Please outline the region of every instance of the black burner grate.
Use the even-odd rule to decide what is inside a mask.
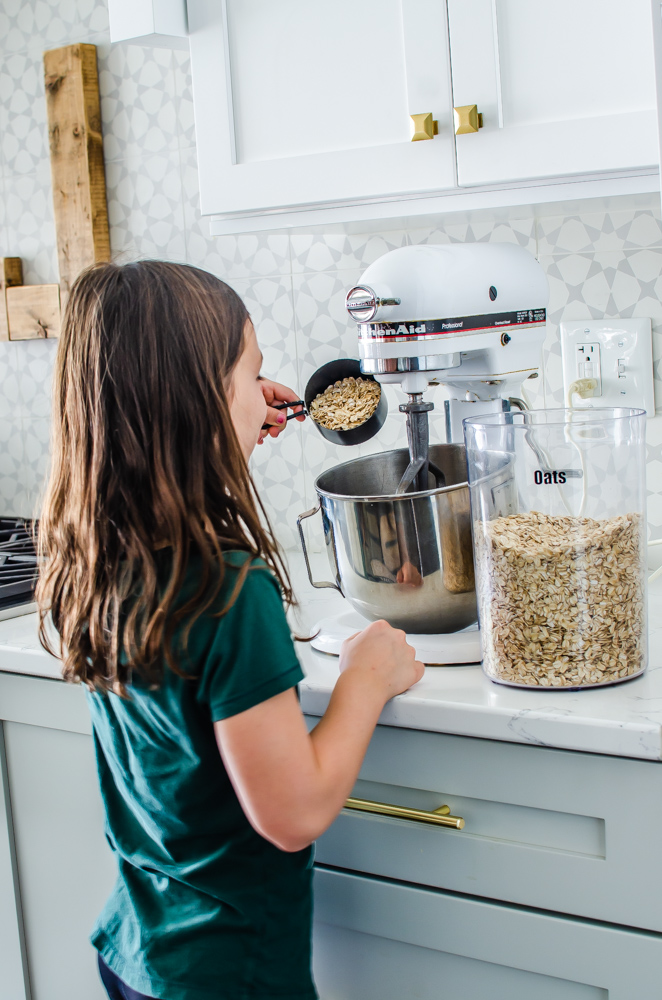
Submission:
[[[23,519],[0,518],[0,610],[32,602],[38,573],[38,561],[33,537],[34,523]]]

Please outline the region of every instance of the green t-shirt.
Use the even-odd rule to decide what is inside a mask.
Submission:
[[[225,602],[246,554],[227,553],[228,570],[223,589],[213,607],[194,623],[182,667],[194,678],[181,678],[165,667],[161,687],[152,691],[136,677],[127,700],[114,695],[89,694],[100,786],[106,810],[107,836],[119,864],[118,881],[92,933],[92,942],[110,968],[134,991],[165,1000],[311,1000],[317,996],[310,974],[312,848],[293,853],[282,852],[254,831],[243,813],[219,754],[212,724],[246,710],[296,685],[302,678],[276,580],[262,562],[252,565],[234,606],[223,618],[212,616]],[[196,587],[198,558],[192,558],[180,599],[185,599]]]

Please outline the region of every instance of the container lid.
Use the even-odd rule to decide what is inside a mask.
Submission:
[[[512,410],[508,412],[491,413],[465,418],[462,423],[471,426],[526,426],[534,424],[545,425],[558,425],[584,423],[603,423],[613,420],[628,420],[646,417],[646,410],[637,408],[617,407],[597,407],[576,409],[558,408],[527,410]]]

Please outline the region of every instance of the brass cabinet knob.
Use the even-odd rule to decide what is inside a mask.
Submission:
[[[410,115],[413,123],[413,131],[411,141],[416,141],[432,139],[438,132],[438,121],[433,119],[432,113],[427,113],[423,114]]]
[[[476,104],[452,108],[454,112],[455,132],[457,135],[476,132],[483,127],[483,118],[482,114],[478,112]]]

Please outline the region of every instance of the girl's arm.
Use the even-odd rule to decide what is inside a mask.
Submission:
[[[321,835],[338,815],[356,780],[365,752],[383,707],[390,698],[408,689],[422,677],[424,668],[405,639],[405,634],[383,622],[375,622],[344,643],[340,658],[341,673],[326,712],[316,728],[309,735],[293,688],[239,714],[215,723],[216,740],[226,768],[247,817],[257,832],[284,851],[299,851]]]

